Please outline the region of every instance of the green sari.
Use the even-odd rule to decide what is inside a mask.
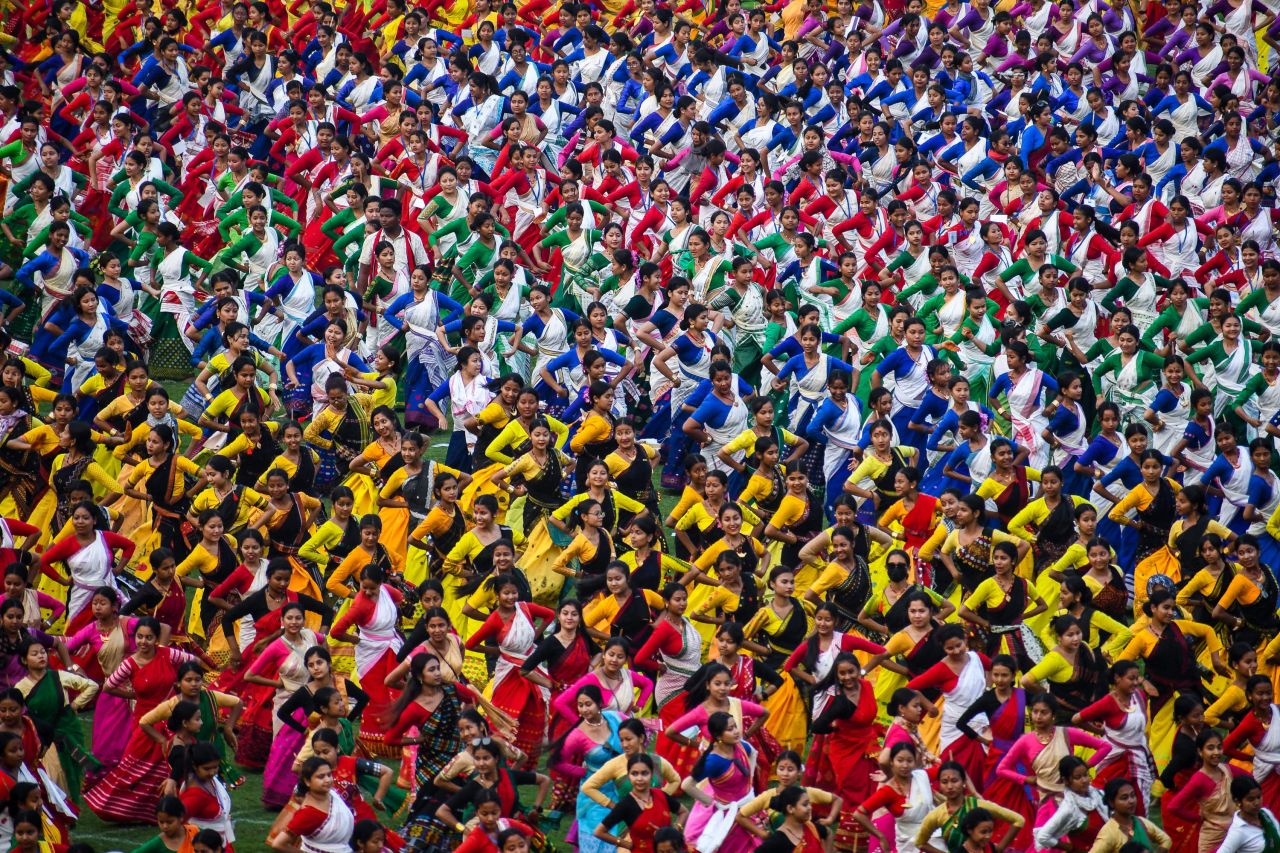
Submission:
[[[961,806],[944,822],[939,831],[947,846],[949,853],[959,853],[963,848],[965,837],[960,827],[966,816],[978,805],[978,798],[973,796],[966,796],[962,802]]]
[[[20,690],[30,683],[31,687],[25,691],[29,716],[35,721],[42,740],[54,744],[67,784],[67,794],[71,800],[80,803],[85,772],[99,769],[101,765],[88,749],[83,729],[76,710],[69,701],[62,680],[68,676],[74,679],[80,678],[69,673],[49,669],[39,681],[32,683],[29,674],[17,684]]]

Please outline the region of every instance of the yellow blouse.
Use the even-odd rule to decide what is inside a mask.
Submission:
[[[771,605],[761,607],[743,629],[745,639],[751,639],[761,632],[775,634],[782,629],[784,623],[781,617],[777,615]],[[800,608],[807,621],[806,635],[812,631],[813,615],[815,608],[813,604],[801,598],[793,597],[792,600],[795,607]],[[788,614],[787,619],[795,618],[792,614]]]
[[[576,559],[581,563],[589,563],[597,557],[597,544],[590,542],[583,534],[579,533],[574,538],[572,542],[555,559],[554,566],[561,569],[567,569],[572,560]],[[607,532],[602,529],[599,532],[600,543],[612,551],[612,541]]]
[[[1241,572],[1237,572],[1231,581],[1219,602],[1224,609],[1228,609],[1237,602],[1243,605],[1248,605],[1257,600],[1261,592],[1253,580]]]
[[[326,432],[332,435],[332,431],[340,426],[345,416],[345,412],[339,412],[326,405],[311,421],[304,429],[304,439],[317,447],[328,449],[333,448],[333,438],[324,436]],[[356,394],[352,396],[361,407],[367,412],[372,410],[372,394]]]
[[[1094,609],[1091,614],[1090,621],[1086,628],[1085,644],[1094,650],[1098,650],[1103,632],[1109,635],[1107,642],[1101,647],[1103,652],[1112,659],[1116,658],[1132,638],[1133,633],[1130,627],[1125,625],[1102,611]],[[1046,626],[1040,638],[1047,649],[1052,649],[1056,642],[1051,625]],[[1067,614],[1066,609],[1058,611],[1054,616]],[[1086,583],[1092,585],[1092,579],[1086,578]]]
[[[468,530],[451,549],[445,558],[443,570],[446,574],[461,574],[464,564],[470,563],[489,546],[481,542],[472,529]],[[426,519],[414,532],[415,538],[424,538],[418,535],[431,516]],[[516,541],[512,544],[520,544],[523,540],[523,536],[518,536],[513,530],[512,534]],[[433,508],[432,515],[437,512]]]
[[[488,446],[485,452],[486,457],[496,463],[510,465],[515,457],[503,452],[509,448],[515,448],[528,439],[528,434],[520,421],[512,419]],[[568,433],[568,426],[553,417],[547,417],[547,422],[554,437],[553,445],[557,448],[562,448]]]
[[[220,418],[227,417],[242,403],[242,398],[235,394],[235,389],[228,389],[219,393],[209,404],[204,411],[203,416],[216,420]],[[264,410],[270,399],[267,392],[255,386],[253,390],[257,392]]]
[[[611,495],[617,512],[627,512],[638,514],[646,511],[646,506],[617,490],[611,490]],[[590,499],[590,495],[584,492],[576,494],[554,511],[552,515],[562,522],[567,521],[576,507],[583,502]]]
[[[394,408],[397,402],[398,388],[395,377],[391,375],[382,376],[375,372],[357,374],[360,378],[370,381],[378,381],[384,383],[385,388],[374,390],[371,395],[373,409],[384,405],[390,408]]]
[[[1037,534],[1030,528],[1041,526],[1050,515],[1050,511],[1044,498],[1040,497],[1031,501],[1010,520],[1008,526],[1009,533],[1028,542],[1035,543]],[[1070,497],[1075,507],[1089,503],[1083,497],[1071,495]]]
[[[713,568],[720,554],[731,548],[722,538],[709,545],[694,561],[694,566],[705,572]],[[753,537],[747,536],[745,540],[755,554],[758,560],[764,557],[767,550],[761,541]]]
[[[379,492],[379,497],[386,499],[394,498],[398,495],[408,476],[407,470],[403,466],[391,473]],[[442,474],[448,474],[460,480],[463,473],[457,469],[435,462],[435,477],[438,478]],[[424,463],[424,472],[426,463]]]
[[[108,422],[114,418],[125,416],[139,407],[145,404],[147,391],[156,384],[154,380],[149,380],[142,399],[136,401],[127,393],[119,396],[106,405],[97,413],[96,418],[103,422]],[[176,417],[184,416],[185,412],[182,406],[170,399],[168,412]]]
[[[55,431],[52,425],[44,423],[41,423],[19,436],[20,440],[27,442],[35,452],[42,456],[46,456],[59,448],[60,444],[60,437]],[[102,443],[107,438],[107,434],[92,429],[91,434],[94,441]]]
[[[604,634],[610,633],[612,620],[621,609],[615,595],[607,594],[595,599],[584,608],[583,615],[583,621],[586,626]],[[647,589],[633,590],[633,595],[642,595],[647,605],[652,609],[661,610],[665,605],[665,600],[657,593]]]
[[[535,479],[542,474],[543,468],[534,458],[531,453],[526,453],[503,469],[504,477],[508,479],[518,476],[523,476],[529,479]],[[553,450],[557,454],[562,467],[569,459],[558,450]]]
[[[82,478],[90,482],[94,487],[95,495],[116,494],[122,494],[122,488],[115,478],[111,477],[97,462],[90,461],[83,473]],[[55,474],[62,469],[66,461],[66,453],[57,456],[51,465],[50,474],[51,483]]]
[[[745,817],[749,817],[760,812],[771,811],[770,806],[771,800],[783,790],[780,784],[775,786],[757,795],[740,809],[739,814]],[[834,802],[834,796],[829,792],[818,788],[806,787],[805,790],[808,794],[812,804],[823,805],[829,805]]]
[[[616,451],[606,456],[605,462],[609,469],[611,479],[615,478],[625,471],[634,463],[626,459]],[[638,459],[640,454],[645,455],[651,464],[658,456],[658,450],[647,444],[636,444]]]
[[[139,720],[140,724],[153,726],[168,720],[179,702],[183,700],[181,696],[174,696],[165,700],[148,712]],[[241,700],[234,695],[210,689],[209,694],[216,708],[233,708],[241,704]]]
[[[327,581],[325,589],[341,598],[350,598],[354,596],[355,590],[344,582],[357,574],[372,561],[373,557],[362,546],[357,546],[345,557]]]
[[[1181,590],[1177,592],[1176,603],[1181,607],[1189,606],[1193,597],[1211,592],[1221,579],[1220,575],[1216,577],[1209,572],[1207,568],[1203,568],[1196,572]],[[1223,571],[1230,571],[1230,567],[1226,566]],[[1212,607],[1212,601],[1208,604]]]
[[[313,562],[322,567],[327,566],[329,561],[329,549],[340,543],[346,532],[331,520],[326,520],[307,540],[299,549],[298,555],[301,559]],[[358,521],[353,518],[347,523],[358,526]]]
[[[134,467],[127,480],[127,485],[140,491],[137,487],[153,474],[154,470],[149,458],[141,461]],[[201,469],[191,460],[182,456],[176,456],[174,461],[179,473],[195,477],[199,476]],[[173,479],[172,491],[168,498],[170,503],[179,499],[185,493],[185,486],[182,476],[178,476]]]
[[[216,572],[219,566],[219,554],[209,552],[202,543],[197,543],[188,556],[177,566],[175,573],[177,577],[184,577],[194,570],[203,575]],[[224,536],[223,539],[234,551],[237,546],[236,540],[230,536]]]
[[[1197,641],[1203,642],[1210,654],[1222,651],[1223,647],[1221,642],[1213,628],[1190,620],[1177,619],[1173,621],[1193,644]],[[1145,659],[1154,649],[1160,638],[1149,629],[1149,625],[1144,625],[1142,629],[1135,631],[1134,635],[1117,659],[1135,660],[1139,658]]]
[[[977,495],[985,500],[993,499],[1002,493],[1008,486],[989,476],[981,483],[975,491]],[[1041,472],[1037,469],[1025,467],[1025,475],[1028,482],[1040,482]]]
[[[1204,721],[1208,726],[1218,727],[1224,717],[1231,715],[1248,707],[1249,703],[1243,688],[1234,683],[1230,683],[1215,702],[1204,711]]]
[[[926,815],[916,836],[916,846],[922,846],[942,827],[946,824],[952,814],[945,803],[939,805]],[[1020,814],[984,799],[978,799],[976,807],[987,810],[995,819],[1007,823],[1016,828],[1021,828],[1025,823],[1025,818]]]
[[[251,488],[244,488],[241,492],[237,507],[236,515],[231,524],[231,529],[240,529],[248,525],[253,518],[267,506],[268,498]],[[219,496],[213,487],[208,487],[202,491],[192,500],[191,510],[192,514],[197,516],[206,509],[217,509],[222,503],[224,496]]]
[[[1154,500],[1154,495],[1146,488],[1145,483],[1141,483],[1127,493],[1108,513],[1108,518],[1113,521],[1118,522],[1126,517],[1131,510],[1146,510]],[[1173,488],[1175,494],[1181,490],[1181,486],[1172,480],[1166,479],[1166,483]]]
[[[960,547],[959,541],[960,529],[954,529],[948,533],[942,546],[941,553],[947,555],[955,553]],[[1016,544],[1022,540],[1010,534],[997,529],[993,529],[988,532],[992,545],[1002,542],[1010,542]]]
[[[1004,603],[1008,597],[1005,591],[1001,589],[995,576],[990,576],[981,581],[970,595],[964,600],[963,605],[971,611],[975,611],[984,606],[991,608],[997,607]],[[1028,606],[1034,605],[1039,600],[1039,596],[1033,585],[1028,584],[1026,593]]]
[[[1089,853],[1117,853],[1123,847],[1132,840],[1119,826],[1113,817],[1105,823],[1097,835]],[[1172,842],[1170,836],[1149,820],[1135,815],[1133,821],[1141,821],[1147,835],[1153,844],[1162,849],[1169,850]]]
[[[889,529],[894,523],[899,521],[907,515],[909,511],[906,507],[903,499],[897,499],[880,515],[879,524],[882,528]],[[933,529],[942,518],[940,506],[935,502],[934,512],[928,524],[928,529]]]
[[[772,438],[772,434],[764,436],[759,436],[751,429],[747,429],[730,441],[723,449],[730,457],[736,453],[741,452],[750,457],[755,453],[755,446],[757,441],[762,438]],[[799,436],[783,428],[780,432],[783,442],[790,447],[795,447],[800,441]]]
[[[753,473],[738,498],[741,504],[756,503],[767,500],[773,495],[774,487],[774,480],[769,477]]]
[[[216,454],[228,458],[234,458],[247,451],[256,451],[261,444],[256,444],[243,433],[241,433],[230,441]],[[280,424],[273,421],[268,421],[264,425],[273,436],[278,435]]]
[[[899,446],[891,448],[891,462],[885,462],[869,451],[850,475],[847,482],[856,485],[861,484],[868,480],[874,480],[884,475],[892,465],[897,463],[897,456],[899,452],[903,454],[909,464],[914,460],[919,451],[915,447]]]
[[[283,470],[291,478],[297,473],[298,463],[288,458],[285,454],[281,452],[270,464],[266,470],[268,472],[277,468]],[[320,457],[313,449],[304,446],[299,449],[300,454],[309,454],[314,468],[320,465]],[[261,488],[265,488],[266,482],[266,472],[264,472],[255,485]]]
[[[116,446],[111,453],[115,458],[123,460],[132,449],[144,445],[151,432],[151,428],[145,421],[133,429],[123,444]],[[204,434],[199,427],[179,417],[176,421],[178,429],[178,440],[181,441],[181,435],[187,435],[194,441]]]
[[[608,439],[612,432],[612,424],[605,418],[597,414],[593,413],[587,416],[570,441],[570,447],[575,454],[580,454],[590,444]]]
[[[806,510],[810,508],[810,501],[787,493],[782,498],[770,522],[776,529],[783,530],[788,526],[797,522],[804,518]]]
[[[808,590],[820,597],[826,592],[839,586],[848,578],[850,571],[836,562],[829,562]]]

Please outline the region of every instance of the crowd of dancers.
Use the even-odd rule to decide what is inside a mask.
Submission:
[[[1165,3],[1160,0],[520,0],[189,0],[8,1],[0,33],[0,444],[0,849],[58,853],[75,847],[79,816],[156,828],[145,853],[224,853],[245,842],[287,853],[542,853],[569,844],[583,853],[863,853],[1280,853],[1280,457],[1280,259],[1275,188],[1280,177],[1280,16],[1268,0]],[[231,791],[243,785],[278,817],[262,839],[233,813]]]

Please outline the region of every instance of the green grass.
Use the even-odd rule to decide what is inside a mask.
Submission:
[[[263,853],[269,849],[265,841],[266,834],[277,813],[268,811],[261,804],[262,772],[245,773],[245,783],[232,791],[232,817],[235,823],[237,838],[234,846],[238,853]],[[123,827],[103,822],[85,806],[79,822],[71,834],[73,841],[89,843],[99,851],[129,850],[151,839],[157,833],[154,827],[141,826]],[[447,432],[431,435],[430,458],[443,461],[448,441]],[[559,828],[549,835],[558,848],[564,849],[563,838],[573,819],[573,814],[566,814]],[[187,384],[165,381],[164,385],[174,400],[181,400]],[[530,787],[521,790],[521,800],[527,806],[532,804],[537,789]],[[665,513],[674,506],[675,499],[663,495],[662,508]],[[92,715],[84,715],[81,720],[87,734],[92,728]],[[399,762],[384,762],[398,769]]]

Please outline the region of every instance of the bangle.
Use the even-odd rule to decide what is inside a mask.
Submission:
[[[458,832],[464,832],[466,828],[464,824],[460,823],[456,823],[454,828]]]

